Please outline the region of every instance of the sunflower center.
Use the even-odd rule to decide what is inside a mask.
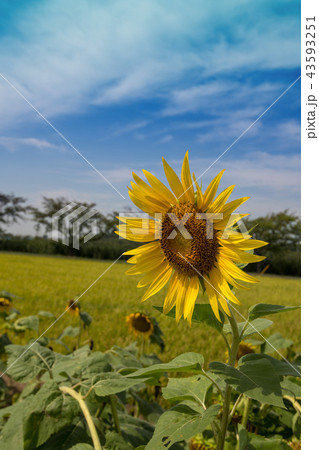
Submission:
[[[133,327],[138,331],[144,333],[149,332],[152,326],[152,324],[148,318],[143,315],[139,314],[136,314],[133,319],[132,322]]]
[[[187,203],[176,205],[170,208],[165,215],[162,224],[161,246],[167,259],[174,268],[180,272],[191,277],[197,275],[207,275],[212,268],[216,259],[218,247],[218,241],[211,222],[199,216],[200,212],[192,203]]]

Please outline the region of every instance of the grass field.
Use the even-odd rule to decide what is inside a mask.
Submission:
[[[119,261],[113,266],[93,285],[96,279],[110,266],[112,262],[58,257],[38,256],[14,253],[0,253],[0,290],[6,290],[20,297],[13,303],[23,316],[35,314],[40,310],[47,310],[59,316],[64,310],[68,300],[87,291],[80,300],[82,310],[87,311],[93,318],[89,333],[94,340],[94,349],[103,351],[114,345],[125,346],[132,341],[125,324],[126,315],[135,311],[147,312],[156,317],[164,333],[166,348],[161,357],[165,362],[185,351],[201,352],[208,361],[224,358],[224,344],[216,331],[204,325],[193,324],[191,330],[184,320],[177,325],[175,321],[160,314],[151,305],[162,305],[165,294],[165,290],[142,304],[140,299],[144,290],[135,288],[139,277],[125,276],[125,271],[128,267],[127,263]],[[238,297],[243,305],[237,308],[246,317],[248,308],[255,303],[269,303],[287,305],[300,305],[300,279],[262,275],[258,284],[253,286],[251,290],[238,292]],[[288,313],[272,316],[273,326],[263,332],[264,336],[277,332],[294,341],[296,350],[300,351],[300,312],[294,311]],[[78,319],[66,314],[47,332],[48,337],[56,337],[68,325],[78,326]],[[45,319],[41,324],[40,334],[52,323],[52,319]],[[200,301],[207,301],[207,296],[200,295]]]

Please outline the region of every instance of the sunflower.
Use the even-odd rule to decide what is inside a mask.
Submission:
[[[152,320],[148,315],[141,313],[132,313],[126,317],[126,323],[131,333],[133,333],[136,337],[141,336],[145,339],[146,339],[153,334],[154,330],[154,328]]]
[[[119,217],[122,224],[118,225],[117,234],[126,239],[146,244],[125,253],[132,256],[127,262],[134,265],[126,273],[132,275],[143,275],[137,287],[149,286],[141,300],[144,301],[158,292],[168,283],[168,288],[163,307],[165,315],[176,305],[176,322],[183,316],[190,324],[197,296],[201,285],[205,288],[214,314],[220,320],[219,308],[230,316],[227,299],[236,304],[240,304],[230,287],[248,289],[237,281],[256,283],[257,279],[246,273],[237,266],[242,263],[260,262],[264,257],[251,254],[252,250],[267,244],[262,241],[252,239],[248,232],[244,235],[238,231],[238,220],[247,215],[231,214],[250,197],[245,197],[226,203],[235,186],[229,187],[216,196],[219,184],[224,170],[219,173],[203,192],[193,173],[194,184],[192,180],[189,167],[188,152],[186,152],[181,171],[181,181],[163,157],[163,163],[165,174],[172,191],[167,188],[163,183],[148,171],[142,170],[148,183],[134,173],[129,194],[136,206],[149,215],[150,219]]]
[[[10,298],[8,297],[0,297],[0,311],[8,311],[12,305],[12,302]]]
[[[80,312],[80,307],[81,309],[79,302],[73,299],[70,299],[66,306],[66,310],[69,314],[73,316],[78,317]]]
[[[254,353],[255,353],[256,348],[257,347],[247,342],[241,341],[239,345],[236,357],[236,362],[235,364],[237,367],[239,359],[247,354]],[[229,354],[227,350],[226,352],[226,360],[227,362],[229,358]]]

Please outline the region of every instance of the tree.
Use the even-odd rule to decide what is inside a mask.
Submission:
[[[281,212],[269,214],[267,216],[258,218],[253,220],[246,220],[245,223],[248,230],[253,229],[252,234],[254,239],[259,239],[268,242],[268,246],[260,248],[260,253],[265,255],[265,252],[272,252],[279,253],[289,251],[300,251],[301,233],[301,223],[300,219],[296,214],[288,213],[288,209]]]
[[[25,219],[25,215],[28,210],[28,206],[24,205],[26,199],[22,197],[17,197],[13,194],[8,194],[0,193],[0,231],[5,231],[1,227],[1,225],[9,226],[10,225],[18,222]]]

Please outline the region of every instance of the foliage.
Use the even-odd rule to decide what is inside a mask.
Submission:
[[[56,339],[43,336],[23,344],[4,342],[1,366],[0,396],[2,408],[0,412],[0,446],[5,450],[18,449],[71,449],[76,450],[109,449],[182,450],[190,447],[195,449],[198,442],[207,442],[210,448],[216,448],[216,442],[220,437],[219,424],[223,409],[221,394],[228,386],[232,388],[231,402],[233,406],[225,448],[230,449],[237,445],[242,449],[258,449],[269,448],[288,449],[288,442],[300,440],[300,397],[299,360],[291,350],[291,361],[266,354],[271,350],[263,340],[254,341],[259,347],[259,353],[246,354],[239,360],[237,368],[227,364],[215,361],[207,364],[201,354],[193,352],[183,353],[164,364],[155,354],[143,354],[135,343],[123,348],[116,346],[104,352],[94,351],[89,346],[79,342],[79,328],[91,325],[90,315],[80,309],[78,329],[69,325]],[[254,326],[258,329],[263,329],[272,322],[262,316],[286,314],[297,308],[282,305],[258,304],[250,308],[251,323],[243,322],[238,325],[239,339],[252,334]],[[20,326],[25,327],[24,332],[38,333],[40,320],[55,320],[55,314],[42,310],[32,316],[21,318],[14,336],[19,337],[21,333]],[[219,333],[231,333],[228,324],[218,327],[206,316],[206,305],[196,304],[194,312],[197,322],[209,325]],[[66,355],[51,348],[67,337],[76,343],[66,347]],[[18,312],[7,311],[2,318],[5,324],[10,324],[15,330]],[[244,427],[245,401],[249,397],[252,404]],[[274,333],[276,345],[285,345],[285,339],[278,333]],[[8,291],[4,293],[9,298],[15,299]]]
[[[253,220],[245,220],[245,224],[247,228],[252,230],[253,238],[269,242],[268,246],[256,250],[257,254],[265,255],[267,259],[255,265],[251,263],[248,267],[248,271],[260,271],[268,265],[267,272],[295,276],[300,276],[301,268],[301,255],[300,251],[301,239],[301,221],[298,216],[285,210],[281,212],[269,214],[264,217],[260,217]]]
[[[8,194],[0,193],[0,233],[5,231],[1,229],[1,224],[6,226],[24,219],[28,208],[24,204],[26,201],[26,199],[22,197],[18,197],[13,194]]]

